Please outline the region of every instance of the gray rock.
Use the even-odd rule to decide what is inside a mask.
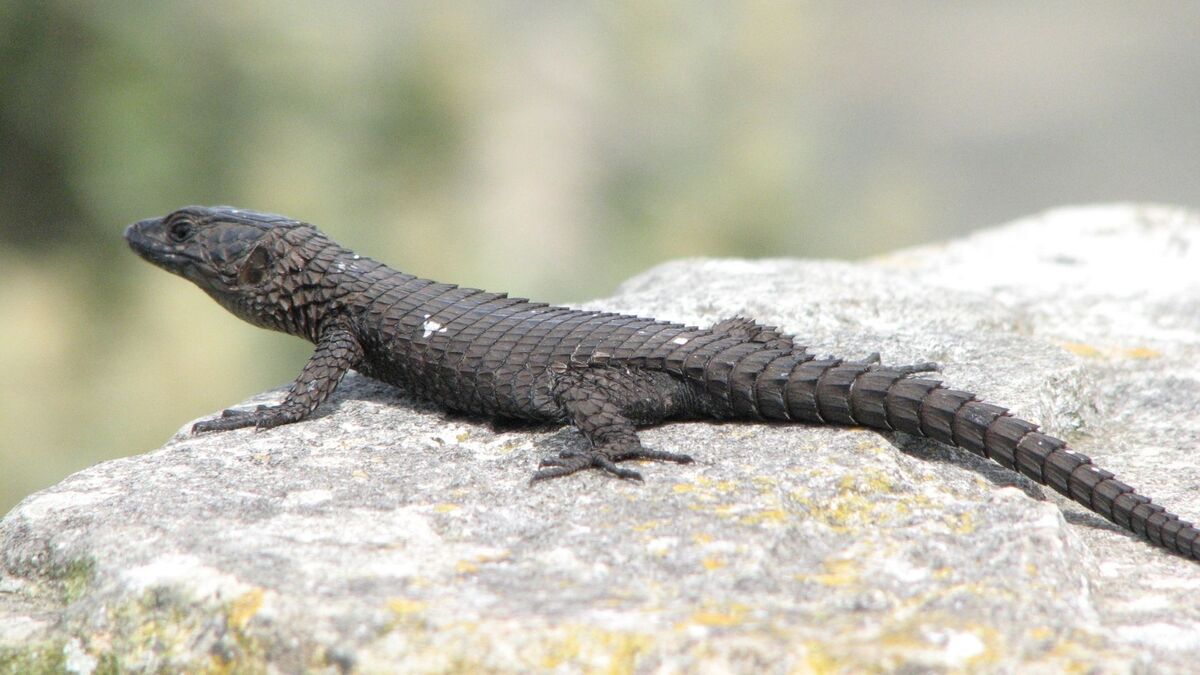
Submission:
[[[583,671],[649,672],[1062,671],[1193,671],[1200,656],[1200,565],[1151,547],[1052,492],[961,451],[908,437],[850,429],[758,424],[675,423],[645,431],[647,445],[696,456],[694,466],[642,465],[645,484],[624,483],[593,472],[530,487],[527,481],[541,455],[582,442],[568,429],[500,431],[411,402],[392,389],[352,375],[315,420],[282,428],[193,437],[180,433],[155,452],[97,465],[23,501],[0,522],[0,671],[134,672],[185,669],[297,672]],[[868,262],[695,260],[667,263],[625,284],[616,297],[589,305],[699,324],[744,314],[790,330],[821,351],[857,357],[879,349],[889,362],[941,361],[945,379],[1030,417],[1185,518],[1200,521],[1200,469],[1192,458],[1200,439],[1200,217],[1166,207],[1118,206],[1060,210],[944,244],[906,250]],[[245,404],[279,399],[276,391]]]

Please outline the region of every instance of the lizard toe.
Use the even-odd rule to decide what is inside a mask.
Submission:
[[[690,463],[693,459],[687,455],[646,450],[642,448],[614,455],[601,449],[565,450],[556,455],[543,458],[539,464],[539,470],[531,477],[531,483],[572,474],[588,468],[595,468],[622,479],[643,482],[643,477],[639,472],[618,466],[617,462],[635,459],[650,459]]]
[[[220,417],[199,421],[192,426],[191,433],[196,434],[217,431],[225,431],[252,426],[256,425],[256,412],[234,409],[227,409],[222,412]]]
[[[639,447],[639,448],[622,453],[612,457],[616,461],[641,460],[666,461],[682,464],[689,464],[695,461],[690,455],[661,451],[652,450]]]
[[[539,465],[539,470],[534,473],[530,480],[531,484],[541,481],[569,475],[592,466],[591,458],[581,453],[565,451],[556,456],[543,458]]]

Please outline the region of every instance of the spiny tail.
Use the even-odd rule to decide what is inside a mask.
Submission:
[[[1048,486],[1156,545],[1200,561],[1200,531],[1093,464],[1089,457],[1070,449],[1064,441],[1040,432],[1037,425],[1011,415],[1007,409],[979,401],[973,393],[947,388],[938,380],[910,377],[914,370],[779,354],[759,371],[743,397],[760,417],[771,419],[858,425],[919,435],[971,451]],[[738,388],[735,380],[732,387],[736,396]]]

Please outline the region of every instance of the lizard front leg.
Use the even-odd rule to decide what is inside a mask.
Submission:
[[[623,479],[643,480],[638,472],[617,466],[617,462],[640,459],[690,463],[694,460],[687,455],[651,450],[642,446],[636,432],[636,423],[652,423],[667,418],[677,406],[670,393],[638,380],[635,375],[619,371],[596,370],[567,373],[561,376],[554,389],[554,395],[573,425],[579,429],[593,447],[583,450],[568,450],[543,460],[530,482],[565,476],[587,468],[597,468]]]
[[[192,426],[192,433],[228,430],[253,426],[259,429],[265,429],[302,420],[314,411],[335,389],[348,370],[359,363],[363,355],[362,347],[352,333],[344,327],[336,326],[325,331],[316,346],[314,353],[291,386],[285,399],[281,404],[270,406],[261,406],[253,410],[224,410],[221,417],[198,422]]]

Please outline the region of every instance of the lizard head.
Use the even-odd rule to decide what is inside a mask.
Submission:
[[[146,219],[132,224],[125,230],[125,239],[133,250],[142,258],[166,270],[188,279],[210,292],[239,292],[258,285],[270,270],[277,230],[300,226],[298,222],[277,215],[265,214],[227,207],[206,207],[188,206],[175,211],[163,217]]]
[[[279,285],[279,268],[288,263],[283,259],[291,248],[287,233],[304,227],[316,233],[312,227],[285,217],[222,206],[214,207],[188,206],[162,217],[142,220],[128,226],[124,236],[133,251],[152,264],[190,280],[236,315],[255,324],[285,330],[283,316],[290,308]]]

